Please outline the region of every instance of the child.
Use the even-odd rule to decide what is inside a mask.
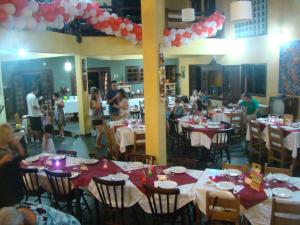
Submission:
[[[54,143],[52,139],[53,127],[53,126],[49,124],[45,126],[45,132],[43,137],[42,146],[42,151],[48,153],[54,154],[56,153]]]

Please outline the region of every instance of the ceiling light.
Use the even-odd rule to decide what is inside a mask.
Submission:
[[[252,5],[251,1],[246,0],[242,0],[240,1],[236,1],[231,3],[231,21],[234,22],[239,22],[252,20]]]
[[[195,12],[194,8],[184,8],[186,9],[182,9],[182,21],[185,22],[193,22],[195,19]]]
[[[21,57],[26,57],[27,55],[27,51],[22,48],[21,47],[18,51],[18,55]]]
[[[65,71],[69,72],[70,71],[72,70],[72,64],[71,63],[67,61],[66,63],[65,61],[64,67]]]

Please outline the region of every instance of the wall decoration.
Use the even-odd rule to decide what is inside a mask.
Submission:
[[[166,94],[165,85],[166,81],[165,68],[165,63],[163,50],[160,45],[159,48],[159,68],[158,72],[159,76],[160,94],[160,97],[161,101],[165,101],[166,99]]]
[[[289,42],[283,45],[281,45],[280,52],[280,60],[279,85],[279,93],[291,95],[295,95],[300,96],[300,40],[296,40],[296,41]]]
[[[69,23],[75,19],[85,19],[87,23],[91,24],[93,28],[109,35],[113,35],[117,37],[123,38],[135,45],[142,43],[142,29],[141,24],[134,23],[127,18],[118,17],[115,13],[110,13],[99,6],[98,2],[89,2],[74,0],[55,0],[49,3],[39,3],[34,1],[22,0],[0,0],[0,25],[8,29],[28,30],[41,31],[45,31],[49,28],[63,29],[65,23]],[[202,38],[212,37],[216,35],[217,31],[223,28],[225,18],[220,12],[216,12],[203,21],[194,23],[190,27],[183,29],[166,29],[164,32],[164,43],[165,47],[188,45],[191,40],[196,40]]]

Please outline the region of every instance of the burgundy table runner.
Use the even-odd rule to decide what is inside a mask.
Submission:
[[[196,132],[200,132],[206,135],[211,139],[213,139],[214,135],[221,129],[219,128],[208,128],[204,127],[206,128],[192,128],[192,131]]]
[[[282,126],[276,123],[275,122],[273,126],[277,126],[279,128],[281,128],[281,129],[283,132],[283,137],[286,138],[289,134],[294,133],[300,133],[300,129],[298,130],[287,130],[282,128],[281,127]],[[266,124],[264,123],[259,122],[260,128],[262,132],[266,127]]]
[[[249,185],[244,183],[240,184],[244,186],[243,190],[235,194],[234,194],[232,189],[231,191],[235,196],[239,196],[240,198],[240,203],[247,209],[252,207],[268,199],[268,197],[265,193],[264,189],[270,188],[272,189],[278,187],[284,187],[290,189],[291,191],[295,191],[299,189],[293,186],[289,186],[286,182],[275,181],[271,181],[267,182],[263,180],[263,183],[259,191],[252,189]],[[238,181],[239,179],[243,180],[247,176],[243,175],[238,178],[239,177],[222,176],[218,176],[214,177],[214,178],[210,177],[211,180],[215,182],[225,181],[229,181],[234,183],[238,185]]]

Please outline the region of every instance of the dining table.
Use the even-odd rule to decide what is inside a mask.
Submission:
[[[283,201],[300,204],[300,178],[274,174],[269,174],[263,177],[262,184],[258,191],[251,188],[245,181],[249,174],[236,173],[232,173],[228,170],[209,169],[201,170],[193,170],[182,167],[170,167],[154,165],[148,165],[137,162],[130,162],[116,161],[105,159],[98,160],[92,159],[77,158],[65,156],[65,162],[62,167],[56,169],[53,159],[57,156],[52,154],[44,153],[27,158],[21,162],[21,167],[26,168],[36,168],[39,170],[38,177],[40,183],[43,188],[51,193],[51,188],[44,170],[53,170],[63,172],[71,172],[71,179],[72,187],[84,190],[101,202],[93,177],[110,180],[125,180],[124,195],[124,207],[130,207],[138,203],[146,213],[152,213],[143,186],[145,184],[156,187],[167,188],[172,188],[169,186],[162,186],[164,181],[159,181],[158,175],[165,175],[168,181],[171,181],[180,191],[178,198],[178,209],[189,203],[193,202],[197,209],[206,215],[206,192],[213,192],[215,195],[226,198],[231,198],[240,197],[241,215],[245,216],[253,225],[266,225],[270,224],[272,201],[274,197]],[[228,189],[221,185],[222,182],[231,182],[233,186]],[[284,193],[281,188],[285,188],[288,192]],[[167,199],[162,199],[164,204],[166,204]],[[112,202],[116,202],[114,200],[112,195]],[[80,203],[76,206],[80,207]]]
[[[224,126],[218,122],[208,121],[203,121],[203,117],[193,116],[189,115],[178,119],[178,130],[181,134],[182,130],[182,127],[190,127],[192,130],[190,136],[191,146],[196,147],[204,146],[207,150],[211,148],[211,144],[216,142],[216,134],[220,131],[224,129]]]
[[[292,158],[297,160],[298,150],[300,147],[300,122],[296,123],[293,123],[289,125],[284,125],[282,119],[270,116],[271,117],[263,118],[259,118],[254,121],[258,122],[260,124],[261,134],[261,138],[264,140],[266,144],[266,148],[269,149],[269,144],[268,127],[271,126],[278,127],[276,128],[282,129],[283,133],[284,139],[283,138],[284,147],[292,152]],[[250,129],[248,125],[246,136],[246,140],[250,142]]]
[[[211,117],[214,122],[219,122],[223,121],[229,123],[230,123],[231,119],[230,118],[232,113],[241,112],[240,110],[226,108],[224,109],[216,108],[218,109],[213,109],[208,111],[208,116]]]

